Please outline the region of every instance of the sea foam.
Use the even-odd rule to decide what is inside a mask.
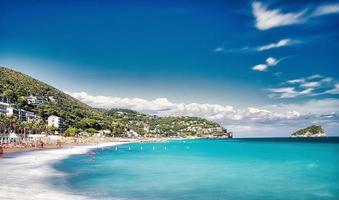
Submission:
[[[0,199],[12,200],[50,200],[61,199],[84,200],[90,199],[88,197],[82,196],[74,193],[66,188],[55,188],[52,184],[48,184],[49,181],[54,179],[58,180],[62,180],[65,175],[61,172],[56,170],[51,166],[56,162],[65,159],[71,155],[87,153],[91,149],[125,144],[121,142],[110,143],[105,143],[97,145],[87,146],[78,146],[70,148],[29,152],[20,154],[17,156],[0,160]]]

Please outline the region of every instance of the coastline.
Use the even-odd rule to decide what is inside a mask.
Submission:
[[[135,142],[162,142],[170,140],[171,139],[165,138],[156,138],[158,139],[150,138],[141,138],[143,139],[138,138],[132,139],[134,138],[101,138],[91,137],[81,138],[69,137],[67,138],[62,138],[61,144],[60,148],[56,143],[50,143],[44,144],[43,148],[39,147],[21,147],[23,146],[17,147],[15,146],[7,148],[3,148],[3,155],[13,154],[20,153],[36,151],[40,151],[58,149],[71,148],[79,146],[84,146],[97,145],[107,143],[113,143],[128,142],[126,143]],[[1,159],[1,155],[0,153],[0,157]]]
[[[37,151],[54,150],[58,149],[71,148],[79,146],[83,146],[96,145],[106,143],[116,143],[125,142],[129,143],[133,142],[163,142],[179,140],[204,139],[221,139],[219,138],[196,137],[187,137],[183,138],[179,137],[175,138],[168,137],[154,138],[115,138],[105,137],[107,138],[87,137],[78,138],[76,137],[65,137],[61,139],[61,146],[59,147],[54,143],[49,143],[45,144],[43,148],[37,147],[15,147],[15,146],[7,148],[3,148],[3,155],[14,154],[20,153]],[[0,153],[0,157],[1,159],[1,155]]]
[[[65,199],[79,200],[88,199],[88,198],[80,195],[74,194],[66,188],[53,188],[49,183],[50,180],[55,179],[62,179],[64,175],[52,167],[53,164],[72,155],[83,154],[92,149],[102,148],[116,146],[136,142],[136,140],[132,141],[118,142],[105,142],[94,145],[79,145],[57,149],[50,149],[42,151],[34,151],[15,153],[7,153],[4,158],[0,160],[0,178],[0,199],[15,200],[19,199],[28,200],[34,200]]]

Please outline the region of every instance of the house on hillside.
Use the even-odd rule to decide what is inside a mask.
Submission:
[[[32,96],[26,97],[27,104],[36,106],[40,106],[44,104],[44,102],[42,98],[40,97],[34,96],[30,95]]]
[[[55,100],[54,96],[49,96],[48,99],[50,102],[55,103],[56,103],[56,98]]]
[[[34,112],[30,112],[22,109],[19,109],[12,107],[9,105],[6,110],[6,116],[13,116],[20,120],[21,121],[29,121],[35,118],[36,118],[36,116]],[[1,110],[3,109],[0,109],[0,111]],[[0,106],[1,107],[1,103]]]
[[[53,116],[49,116],[48,119],[48,126],[54,127],[59,129],[64,130],[65,126],[65,124],[64,119],[58,116],[52,115]]]
[[[8,103],[0,102],[0,114],[7,115],[7,109],[8,109],[10,105]]]

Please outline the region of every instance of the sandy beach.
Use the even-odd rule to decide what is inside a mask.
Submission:
[[[61,140],[61,146],[58,146],[56,142],[44,143],[43,148],[29,145],[14,145],[14,144],[9,147],[5,148],[3,148],[3,154],[16,153],[22,152],[37,151],[51,149],[69,148],[77,146],[83,146],[96,145],[106,143],[111,143],[132,142],[163,142],[169,140],[174,140],[170,138],[139,138],[135,139],[131,138],[120,138],[106,137],[102,138],[94,137],[62,137]]]

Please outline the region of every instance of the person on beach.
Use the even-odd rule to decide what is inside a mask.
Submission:
[[[57,148],[61,148],[61,141],[59,140],[57,140],[56,144]]]
[[[4,152],[2,144],[0,144],[0,159],[4,158],[3,157],[3,154]]]

